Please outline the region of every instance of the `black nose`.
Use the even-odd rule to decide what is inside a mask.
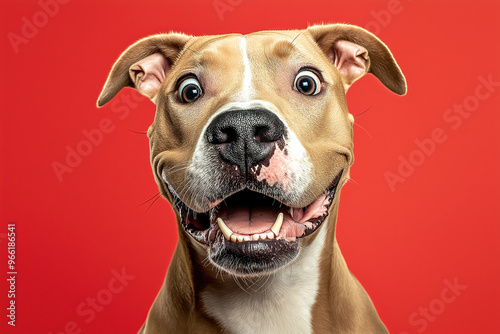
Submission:
[[[249,168],[258,163],[270,158],[274,150],[274,146],[277,141],[283,138],[284,134],[284,124],[275,114],[267,110],[260,110],[239,110],[226,112],[215,117],[206,130],[206,139],[210,144],[215,146],[223,160],[232,165],[237,165],[241,171],[247,172]]]

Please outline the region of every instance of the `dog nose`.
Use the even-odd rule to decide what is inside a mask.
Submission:
[[[247,172],[253,165],[263,162],[271,157],[274,151],[275,143],[284,137],[285,128],[283,122],[273,113],[267,110],[261,109],[256,110],[238,110],[225,112],[215,117],[206,130],[206,138],[209,144],[213,145],[218,151],[223,160],[232,165],[237,165],[241,171]]]

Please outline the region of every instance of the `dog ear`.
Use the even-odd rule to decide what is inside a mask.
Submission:
[[[107,103],[124,87],[131,87],[136,89],[142,94],[149,97],[154,103],[162,82],[186,44],[193,37],[184,34],[168,34],[154,35],[140,40],[125,50],[120,56],[113,66],[111,70],[97,102],[97,106],[101,107]]]
[[[306,31],[310,34],[315,41],[330,60],[337,68],[342,76],[344,84],[346,90],[358,79],[366,73],[371,73],[377,77],[387,88],[399,95],[404,95],[407,89],[405,78],[399,67],[387,46],[374,35],[366,30],[356,26],[345,24],[333,24],[329,25],[321,25],[309,27]]]

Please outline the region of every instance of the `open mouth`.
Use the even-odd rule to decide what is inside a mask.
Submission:
[[[298,254],[298,239],[308,236],[318,229],[328,216],[328,211],[333,202],[342,171],[332,183],[330,187],[306,207],[300,208],[290,207],[279,201],[263,194],[247,189],[242,190],[227,197],[209,211],[201,213],[195,212],[187,207],[179,198],[175,198],[175,204],[180,214],[183,228],[197,241],[210,247],[210,260],[228,271],[239,274],[249,274],[273,270],[293,260]]]
[[[190,209],[177,197],[176,205],[180,213],[184,229],[197,241],[208,245],[212,244],[222,237],[228,242],[233,242],[237,243],[255,241],[282,240],[293,243],[298,238],[304,237],[312,233],[318,228],[328,215],[328,210],[332,203],[341,174],[340,172],[329,188],[308,206],[301,208],[292,208],[272,198],[260,193],[246,189],[238,192],[226,198],[215,207],[205,213],[197,213]]]

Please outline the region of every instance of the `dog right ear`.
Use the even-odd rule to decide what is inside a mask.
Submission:
[[[345,90],[346,90],[358,79],[367,73],[371,73],[377,77],[386,87],[397,94],[402,95],[406,94],[407,88],[405,77],[402,72],[387,46],[373,34],[363,28],[346,24],[332,24],[328,25],[319,25],[310,27],[306,30],[329,59],[337,68],[342,76]]]
[[[138,41],[123,52],[113,66],[106,81],[97,102],[97,107],[101,107],[108,103],[123,87],[131,87],[136,89],[142,94],[148,97],[155,103],[161,85],[177,58],[179,54],[184,48],[186,44],[192,37],[187,35],[171,33],[151,36]]]

